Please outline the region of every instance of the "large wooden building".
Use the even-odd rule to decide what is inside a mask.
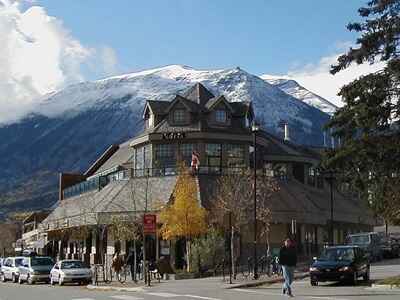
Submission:
[[[195,175],[198,186],[198,199],[206,209],[212,209],[213,196],[218,184],[218,177],[236,170],[252,167],[253,136],[251,127],[254,117],[252,104],[245,102],[231,102],[223,96],[215,96],[199,82],[182,95],[176,95],[172,101],[148,101],[143,111],[144,129],[141,134],[119,145],[112,145],[88,169],[84,174],[60,174],[59,206],[43,222],[42,227],[48,234],[48,241],[53,244],[53,255],[80,258],[93,262],[99,261],[100,247],[110,256],[115,250],[112,234],[99,235],[99,230],[91,230],[83,239],[77,232],[80,227],[97,228],[109,223],[112,216],[140,215],[153,209],[156,202],[169,202],[177,180],[177,161],[182,160],[191,166],[195,154]],[[287,136],[280,138],[261,130],[256,134],[257,154],[257,166],[263,174],[275,177],[281,188],[271,200],[272,222],[270,239],[273,246],[277,247],[285,236],[291,232],[295,223],[299,251],[304,254],[317,251],[328,239],[328,230],[330,222],[330,187],[317,169],[320,161],[320,151],[291,143],[288,134],[288,128],[284,128]],[[371,229],[373,221],[365,206],[358,199],[334,188],[334,237],[336,242],[342,242],[347,233]],[[167,242],[150,239],[148,253],[153,256],[173,255],[174,251]],[[242,235],[242,257],[246,256],[252,233]],[[122,243],[119,247],[123,253],[130,244]],[[71,231],[66,236],[59,233]]]

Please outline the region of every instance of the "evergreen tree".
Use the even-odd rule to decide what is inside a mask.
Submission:
[[[400,75],[399,41],[400,37],[400,0],[370,0],[365,7],[358,9],[362,22],[351,23],[346,27],[351,31],[359,32],[360,37],[356,40],[357,47],[349,49],[347,53],[339,57],[336,65],[332,66],[331,73],[335,74],[348,67],[353,63],[357,64],[383,62],[383,67],[380,71],[363,76],[344,86],[339,93],[345,105],[337,111],[328,126],[335,131],[334,135],[340,137],[341,145],[338,149],[329,151],[324,162],[324,167],[338,170],[343,180],[347,181],[363,199],[367,201],[377,214],[394,223],[400,223],[400,196],[399,190],[400,150],[399,113]]]

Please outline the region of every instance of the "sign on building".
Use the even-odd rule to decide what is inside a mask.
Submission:
[[[154,214],[145,214],[143,218],[143,230],[144,234],[155,234],[156,232],[156,215]]]

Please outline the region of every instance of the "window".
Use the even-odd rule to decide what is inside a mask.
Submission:
[[[221,123],[226,123],[227,119],[227,115],[225,110],[216,110],[215,113],[216,122]]]
[[[144,166],[146,169],[151,168],[151,163],[152,159],[151,154],[152,156],[151,149],[151,145],[147,145],[145,146],[144,147]]]
[[[220,172],[221,170],[221,144],[206,144],[207,166],[208,165],[210,171],[213,172]]]
[[[308,184],[312,186],[315,186],[316,178],[315,169],[311,167],[308,170]]]
[[[233,168],[233,169],[246,167],[245,166],[245,158],[244,160],[245,153],[245,149],[244,145],[232,144],[227,144],[226,147],[227,160],[227,164],[228,168]]]
[[[173,122],[177,124],[182,124],[186,123],[186,111],[183,109],[175,109],[173,113]]]
[[[192,154],[195,149],[193,144],[183,144],[179,145],[179,155],[181,156],[180,158],[185,162],[187,166],[190,166],[192,158]]]
[[[146,127],[146,128],[150,128],[153,127],[154,123],[154,116],[153,114],[149,114],[146,119],[145,121]]]
[[[156,145],[156,158],[157,166],[158,166],[163,168],[169,166],[167,167],[175,166],[176,162],[175,155],[175,145],[173,144],[159,144],[161,145]]]

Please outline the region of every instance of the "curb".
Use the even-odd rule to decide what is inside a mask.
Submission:
[[[89,290],[94,290],[109,291],[128,292],[142,292],[145,290],[141,287],[130,287],[132,288],[126,287],[122,287],[104,286],[100,286],[88,285],[86,288]]]
[[[242,283],[225,286],[225,290],[226,289],[244,288],[255,287],[260,286],[266,284],[270,284],[279,283],[284,281],[283,277],[278,277],[280,278],[265,280],[253,282]],[[304,274],[299,274],[294,276],[294,280],[297,280],[307,278],[309,275],[309,273],[302,273]]]
[[[371,288],[382,289],[399,290],[400,290],[400,286],[385,284],[373,284],[372,283]]]

